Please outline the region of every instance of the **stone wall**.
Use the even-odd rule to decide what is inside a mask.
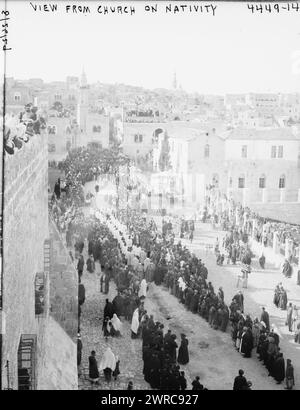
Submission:
[[[6,388],[6,371],[3,366],[9,361],[11,386],[14,390],[18,388],[17,369],[17,355],[21,334],[39,334],[39,324],[35,316],[35,294],[34,283],[36,273],[44,271],[43,249],[45,239],[49,237],[48,225],[47,188],[48,184],[47,143],[44,135],[36,135],[18,151],[12,156],[6,156],[5,163],[5,172],[4,194],[5,198],[3,236],[4,253],[3,286],[3,307],[6,325],[4,331],[2,354],[2,375],[3,387]]]
[[[33,136],[33,138],[12,156],[5,156],[5,181],[4,194],[5,198],[3,235],[4,239],[3,301],[3,314],[5,326],[2,330],[3,335],[2,356],[2,388],[7,388],[7,374],[5,366],[9,360],[10,372],[10,388],[18,389],[18,350],[21,334],[36,335],[35,362],[35,389],[77,389],[76,347],[78,292],[75,270],[68,258],[60,237],[49,233],[48,210],[48,143],[46,134]],[[49,300],[44,306],[52,306],[40,316],[35,316],[35,277],[38,272],[48,272],[47,293]],[[50,238],[51,247],[50,268],[46,269],[44,262],[44,242]],[[65,260],[70,264],[65,268]],[[58,280],[62,271],[65,274]]]
[[[50,276],[50,314],[61,326],[74,342],[77,342],[78,322],[78,274],[72,262],[58,230],[52,221],[50,221],[50,236],[53,248],[53,261]]]

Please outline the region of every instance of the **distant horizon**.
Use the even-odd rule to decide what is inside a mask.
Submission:
[[[58,3],[58,11],[53,13],[34,11],[29,1],[10,0],[7,6],[10,12],[8,32],[8,44],[11,50],[6,52],[7,65],[6,72],[7,76],[16,78],[43,78],[44,82],[63,81],[56,79],[71,76],[79,76],[84,66],[89,84],[100,82],[104,84],[120,84],[152,90],[159,89],[171,90],[175,71],[177,76],[177,82],[185,92],[206,95],[245,94],[250,93],[276,93],[289,94],[300,93],[300,34],[298,13],[294,10],[289,13],[283,10],[279,13],[252,13],[245,3],[226,2],[217,4],[215,16],[208,13],[168,14],[163,13],[151,14],[145,12],[143,1],[126,3],[126,5],[134,4],[136,15],[100,14],[95,10],[95,2],[84,2],[92,7],[94,12],[88,15],[65,13],[64,8],[67,3],[63,1]],[[162,9],[167,2],[162,1],[157,4]]]
[[[279,91],[257,91],[235,92],[234,91],[223,93],[219,92],[211,93],[203,93],[196,91],[188,91],[183,88],[181,89],[179,88],[175,89],[162,87],[150,88],[144,86],[119,82],[118,81],[114,83],[103,82],[99,80],[92,82],[88,81],[88,85],[93,86],[99,84],[103,85],[116,86],[120,85],[123,86],[137,88],[141,88],[145,90],[150,91],[162,90],[171,92],[176,93],[176,91],[182,91],[188,94],[209,95],[217,96],[232,95],[260,94],[273,94],[278,95],[283,94],[281,95],[290,94],[299,94],[300,96],[300,91],[289,92]],[[13,76],[9,76],[5,75],[6,79],[13,79],[16,81],[25,82],[35,80],[42,80],[45,85],[57,82],[58,83],[67,83],[67,77],[77,77],[80,81],[80,76],[72,75],[68,75],[64,80],[56,79],[48,81],[45,80],[41,77],[17,78]]]

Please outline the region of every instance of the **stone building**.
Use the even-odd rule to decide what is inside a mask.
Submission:
[[[35,135],[14,154],[5,156],[4,210],[3,233],[3,268],[1,272],[2,297],[1,304],[1,389],[51,390],[64,389],[77,389],[77,366],[76,343],[78,327],[78,295],[77,274],[61,239],[53,224],[48,219],[48,159],[47,134]]]
[[[225,141],[224,171],[227,176],[227,192],[231,194],[236,200],[249,204],[258,202],[261,203],[270,203],[297,202],[299,199],[300,175],[299,158],[299,147],[300,139],[299,134],[293,132],[291,128],[275,128],[247,129],[237,128],[224,135]]]

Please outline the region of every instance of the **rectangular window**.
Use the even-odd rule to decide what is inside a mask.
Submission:
[[[276,158],[276,146],[272,146],[271,149],[271,158]]]
[[[138,141],[138,134],[135,134],[134,137],[134,142],[137,143]]]
[[[21,99],[21,94],[19,93],[15,93],[14,96],[14,101],[20,101]]]
[[[243,145],[242,148],[242,158],[247,158],[247,145]]]
[[[208,144],[206,145],[205,146],[204,153],[204,157],[207,158],[209,157],[210,153],[210,148]]]
[[[36,274],[35,281],[35,314],[36,316],[41,315],[45,312],[45,277],[44,272],[40,272]]]
[[[279,187],[280,189],[285,188],[285,178],[284,177],[280,177],[279,182]]]
[[[20,341],[18,351],[18,390],[35,390],[36,388],[35,372],[36,360],[36,352],[37,336],[33,334],[23,334]]]
[[[101,131],[101,126],[95,126],[94,124],[93,128],[93,132],[98,133],[102,132]]]
[[[265,188],[265,179],[266,178],[263,177],[259,178],[259,188]]]
[[[238,188],[245,188],[245,179],[244,177],[240,177],[238,180]]]
[[[278,158],[283,158],[283,146],[281,145],[279,146],[278,147]]]
[[[143,142],[143,135],[140,134],[139,137],[139,141],[140,143]]]

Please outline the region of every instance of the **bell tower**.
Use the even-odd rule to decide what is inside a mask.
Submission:
[[[79,95],[77,111],[77,122],[79,126],[79,129],[80,133],[85,133],[87,132],[87,128],[88,106],[88,97],[89,87],[87,83],[87,78],[84,69],[83,70],[81,76],[79,91]]]

